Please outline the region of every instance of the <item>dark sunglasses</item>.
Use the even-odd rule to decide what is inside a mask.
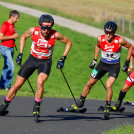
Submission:
[[[41,29],[45,31],[47,28],[47,30],[51,30],[51,27],[41,27]]]
[[[108,35],[108,34],[111,35],[115,33],[116,32],[113,32],[105,31],[105,34]]]

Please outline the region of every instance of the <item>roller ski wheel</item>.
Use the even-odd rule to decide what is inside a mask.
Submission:
[[[10,112],[8,111],[2,111],[1,113],[0,111],[0,116],[5,116]]]
[[[34,120],[37,124],[39,122],[39,118],[40,116],[41,115],[37,114],[32,115],[34,116]]]
[[[123,113],[125,111],[125,107],[121,107],[119,110],[119,112]]]
[[[134,106],[134,103],[132,102],[127,101],[123,104],[125,105]]]
[[[104,114],[104,119],[107,120],[109,119],[110,114],[111,113],[107,112],[105,113]]]
[[[69,108],[65,109],[62,107],[61,107],[57,109],[57,112],[69,112],[80,113],[84,113],[88,110],[86,108],[78,109],[74,109],[70,111],[67,109]]]
[[[129,105],[131,103],[127,101],[123,104],[125,105]]]
[[[101,105],[98,109],[98,111],[104,111],[104,107],[102,106]]]
[[[80,113],[85,113],[87,110],[88,109],[84,108],[78,111],[82,112]]]
[[[61,107],[57,109],[57,112],[63,112],[64,111],[63,107]]]

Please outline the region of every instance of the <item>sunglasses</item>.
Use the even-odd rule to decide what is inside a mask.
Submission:
[[[47,28],[48,31],[51,30],[51,27],[43,27],[42,25],[41,29],[45,31]]]
[[[115,33],[116,32],[113,32],[105,31],[105,34],[108,35],[108,34],[111,35]]]

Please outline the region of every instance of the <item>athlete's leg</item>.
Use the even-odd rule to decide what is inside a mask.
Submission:
[[[116,102],[115,106],[117,110],[121,107],[122,102],[125,97],[126,93],[134,84],[134,71],[133,71],[126,80],[124,85],[121,91],[120,91],[117,103]]]
[[[129,76],[127,79],[127,80],[126,80],[124,85],[119,94],[119,96],[117,102],[112,106],[112,110],[116,111],[120,109],[122,102],[126,95],[126,92],[132,87],[133,83],[129,81],[128,81]]]
[[[47,80],[48,76],[47,74],[43,73],[39,73],[37,80],[37,88],[35,96],[35,103],[33,109],[33,116],[38,116],[39,117],[40,110],[40,106],[43,94],[44,90],[44,82]]]
[[[89,93],[92,87],[98,80],[99,79],[93,79],[91,76],[89,80],[87,83],[84,88],[79,100],[77,103],[79,105],[76,105],[74,104],[68,107],[68,111],[72,111],[77,109],[83,107],[85,102],[86,97]]]
[[[43,86],[45,81],[46,81],[48,77],[49,76],[44,73],[40,73],[37,79],[37,88],[35,96],[36,99],[42,99],[42,97],[44,90],[44,86]]]
[[[106,96],[106,100],[104,112],[104,117],[105,119],[109,119],[110,112],[111,106],[111,102],[113,91],[112,90],[112,86],[114,83],[116,79],[117,78],[115,78],[111,76],[107,79],[106,84],[106,89],[107,89],[106,93],[107,91]]]
[[[90,91],[92,87],[100,78],[104,76],[106,72],[104,68],[104,63],[100,61],[96,68],[92,71],[89,81],[88,81],[83,90],[81,96],[80,94],[80,98],[78,102],[77,101],[77,106],[74,104],[69,107],[67,107],[71,110],[69,111],[80,108],[84,106],[85,100]]]
[[[11,101],[15,96],[20,87],[22,86],[26,79],[22,77],[21,78],[18,74],[16,80],[16,81],[13,87],[12,86],[8,93],[2,105],[0,105],[0,113],[5,111],[8,107]]]
[[[15,84],[11,87],[11,88],[8,93],[6,97],[7,98],[12,100],[15,96],[17,92],[23,84],[24,83],[26,79],[18,75],[17,76]]]
[[[107,91],[106,96],[106,101],[111,101],[113,92],[112,89],[112,87],[114,83],[116,80],[116,78],[115,78],[111,76],[111,77],[108,78],[106,82],[106,87]]]
[[[89,81],[88,81],[83,90],[82,95],[84,97],[86,97],[89,93],[92,87],[98,80],[99,79],[95,79],[91,77],[90,77]]]

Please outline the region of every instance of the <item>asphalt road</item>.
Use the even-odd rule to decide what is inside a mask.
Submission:
[[[0,116],[0,134],[53,134],[102,134],[102,132],[111,128],[115,128],[119,125],[134,124],[134,107],[130,106],[126,106],[125,105],[126,109],[124,113],[116,112],[111,113],[110,118],[109,120],[104,120],[103,113],[102,111],[98,111],[98,107],[101,105],[104,105],[105,101],[99,100],[86,100],[85,107],[88,109],[86,113],[82,114],[82,113],[56,112],[57,108],[61,107],[61,106],[66,108],[72,104],[73,100],[72,99],[56,98],[43,98],[43,101],[41,107],[41,111],[40,115],[41,115],[39,123],[35,123],[33,118],[32,115],[32,111],[34,102],[34,98],[32,97],[16,97],[11,103],[8,109],[9,113],[5,116]],[[3,101],[4,97],[0,95],[0,103]]]

